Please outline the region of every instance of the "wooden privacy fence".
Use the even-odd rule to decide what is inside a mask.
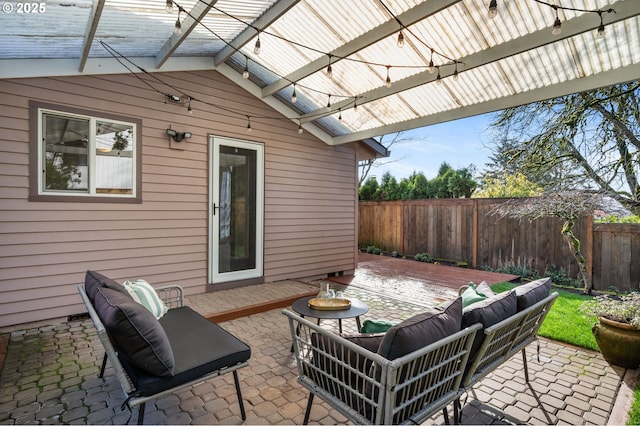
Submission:
[[[554,267],[564,269],[567,275],[575,278],[579,276],[579,269],[561,232],[563,221],[556,218],[544,218],[534,221],[503,218],[488,214],[496,205],[505,201],[498,199],[430,199],[424,200],[389,201],[360,201],[359,206],[359,247],[375,246],[385,251],[395,251],[405,255],[427,253],[435,258],[465,262],[471,267],[487,266],[497,268],[509,265],[524,266],[544,274],[547,269]],[[582,253],[586,257],[595,290],[603,290],[615,287],[620,290],[638,289],[640,285],[640,224],[594,224],[592,217],[584,217],[576,223],[574,230],[582,245]]]

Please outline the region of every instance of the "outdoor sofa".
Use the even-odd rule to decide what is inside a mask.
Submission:
[[[287,310],[282,310],[289,320],[297,365],[299,382],[310,391],[304,422],[308,422],[313,399],[317,395],[355,424],[390,424],[421,423],[440,410],[444,413],[445,421],[449,421],[447,405],[453,403],[455,424],[461,420],[461,398],[472,386],[515,354],[521,350],[524,361],[525,380],[529,381],[525,349],[536,337],[538,330],[558,295],[550,292],[552,280],[545,278],[518,287],[511,291],[489,296],[464,308],[462,296],[414,316],[392,327],[383,334],[338,335]]]
[[[250,347],[216,324],[211,322],[184,304],[182,287],[176,285],[158,288],[154,290],[168,309],[159,319],[131,296],[124,286],[94,271],[87,271],[84,285],[79,284],[77,288],[96,329],[105,352],[99,376],[103,377],[107,359],[111,362],[117,378],[126,395],[122,408],[139,405],[138,424],[143,424],[146,402],[177,390],[229,372],[233,374],[242,420],[246,417],[237,371],[241,367],[247,366],[251,353]]]

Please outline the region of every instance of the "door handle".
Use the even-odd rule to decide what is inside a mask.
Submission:
[[[216,209],[218,209],[219,211],[220,207],[215,204],[217,203],[213,203],[213,214],[215,217],[216,213]]]

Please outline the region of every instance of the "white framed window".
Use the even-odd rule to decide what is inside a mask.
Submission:
[[[37,161],[37,184],[32,175],[32,184],[36,184],[37,190],[31,184],[30,200],[51,200],[60,201],[68,197],[82,197],[88,201],[110,201],[123,200],[140,202],[140,142],[141,124],[140,120],[73,109],[66,109],[44,104],[30,103],[32,121],[37,121],[37,130],[32,128],[32,132],[37,134],[37,147],[32,144],[38,154]]]

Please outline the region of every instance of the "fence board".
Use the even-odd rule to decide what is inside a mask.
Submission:
[[[578,277],[580,272],[568,244],[561,234],[562,220],[555,218],[543,218],[532,222],[509,218],[499,218],[488,213],[497,205],[505,200],[489,199],[439,199],[380,202],[360,201],[359,243],[362,248],[372,244],[386,251],[397,251],[405,256],[425,252],[436,258],[465,262],[474,267],[486,266],[496,268],[512,265],[534,269],[543,274],[550,268],[563,269],[568,276]],[[602,290],[613,287],[623,290],[640,289],[640,224],[594,224],[591,218],[584,217],[575,224],[574,231],[582,245],[582,253],[586,257],[591,270],[594,289]]]

